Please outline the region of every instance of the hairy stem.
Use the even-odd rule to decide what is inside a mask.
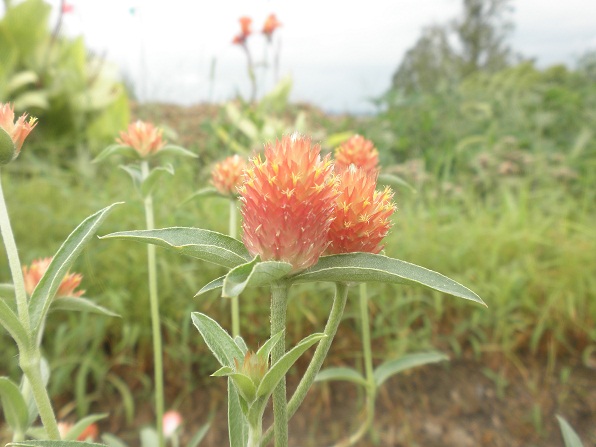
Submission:
[[[284,281],[280,281],[273,284],[271,288],[272,295],[271,302],[271,337],[283,330],[283,334],[280,341],[276,344],[271,353],[271,364],[275,364],[285,353],[285,336],[286,318],[288,287],[288,283]],[[284,376],[273,392],[274,433],[276,447],[285,447],[288,443],[288,416],[287,409],[286,380]]]
[[[287,408],[287,413],[288,419],[292,417],[304,400],[322,365],[326,357],[341,320],[347,299],[348,285],[344,283],[336,283],[336,290],[334,299],[329,318],[325,327],[324,333],[327,337],[323,338],[318,344],[312,359],[308,367],[297,388],[289,402]],[[273,435],[273,431],[270,427],[263,437],[262,446],[267,445]]]
[[[156,256],[154,245],[150,244],[147,247],[148,271],[150,310],[151,315],[154,364],[155,398],[156,426],[158,441],[158,446],[164,447],[163,429],[164,399],[163,357],[159,305],[157,279]],[[147,230],[151,230],[155,228],[154,219],[153,200],[150,192],[144,199],[144,204]],[[142,179],[145,180],[150,174],[148,162],[144,160],[141,164]]]
[[[15,290],[18,317],[21,323],[27,332],[30,330],[30,322],[27,297],[25,289],[23,274],[20,260],[10,221],[0,178],[0,228],[5,247],[11,273]]]
[[[240,335],[240,327],[239,304],[239,296],[231,297],[231,310],[232,332],[232,336],[235,337]],[[237,238],[237,212],[236,201],[233,197],[230,201],[229,222],[229,235],[233,238]]]

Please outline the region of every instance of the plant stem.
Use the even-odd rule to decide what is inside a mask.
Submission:
[[[163,428],[164,398],[163,359],[161,331],[159,308],[155,246],[150,243],[147,247],[150,308],[152,324],[152,331],[154,363],[155,399],[156,427],[159,447],[164,447]],[[144,199],[144,204],[147,230],[151,230],[155,228],[154,219],[153,200],[150,192]],[[144,160],[141,163],[142,180],[144,181],[150,174],[148,161]]]
[[[376,395],[376,384],[374,376],[370,327],[368,305],[368,300],[367,287],[366,283],[362,282],[359,287],[359,303],[361,322],[361,328],[362,348],[364,356],[364,364],[366,383],[366,414],[365,419],[357,430],[347,438],[335,444],[334,447],[347,447],[353,445],[357,442],[367,433],[371,426],[374,418]]]
[[[33,347],[19,351],[19,364],[29,382],[38,410],[43,425],[50,440],[60,440],[60,435],[56,419],[47,390],[44,384],[41,372],[41,364],[40,362],[41,354],[37,345],[33,344]]]
[[[336,291],[329,318],[325,327],[324,333],[327,337],[323,338],[318,344],[312,359],[308,367],[297,388],[287,406],[288,420],[293,416],[305,398],[307,393],[315,379],[325,359],[342,318],[347,299],[348,285],[344,283],[336,283]],[[262,441],[261,446],[265,446],[270,441],[273,433],[270,427],[265,434]]]
[[[0,228],[5,247],[11,273],[15,290],[18,317],[21,323],[28,333],[30,330],[30,322],[27,297],[25,289],[23,274],[16,244],[12,230],[3,192],[0,177]]]
[[[231,309],[232,331],[232,336],[235,337],[240,335],[240,328],[239,305],[239,300],[238,296],[234,296],[236,297],[231,298]],[[230,199],[229,224],[229,234],[231,238],[236,238],[237,234],[237,213],[236,200],[233,198]]]
[[[271,286],[271,337],[283,330],[281,339],[272,350],[271,355],[271,364],[275,364],[285,353],[285,337],[288,283],[284,281],[278,281]],[[286,380],[284,376],[280,381],[273,393],[274,433],[276,447],[285,447],[288,443],[288,416],[287,409]]]
[[[254,425],[250,423],[248,425],[248,436],[247,447],[259,447],[261,442],[262,434],[262,414],[259,420],[254,422]]]

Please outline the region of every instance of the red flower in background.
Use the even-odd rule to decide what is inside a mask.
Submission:
[[[335,165],[341,168],[348,168],[351,163],[367,171],[376,170],[379,162],[378,156],[378,152],[372,141],[368,140],[360,135],[354,135],[338,147],[335,151]]]
[[[150,123],[138,120],[128,126],[127,132],[120,132],[120,139],[115,140],[120,144],[132,147],[142,157],[146,157],[155,153],[165,146],[166,142],[162,137],[163,131]]]
[[[74,12],[74,5],[64,2],[61,10],[63,14],[66,14]]]
[[[20,151],[25,140],[29,134],[37,124],[37,119],[32,117],[27,120],[27,113],[21,115],[15,123],[14,118],[14,105],[7,103],[6,104],[0,103],[0,128],[2,129],[8,134],[12,141],[16,150],[16,156]]]
[[[328,247],[328,233],[335,210],[337,193],[336,182],[331,161],[328,156],[321,158],[319,145],[312,145],[310,138],[294,134],[265,146],[265,161],[258,157],[251,159],[245,173],[243,185],[239,188],[243,219],[243,241],[251,255],[260,255],[262,261],[273,260],[288,262],[292,264],[294,272],[302,270],[315,264],[322,253]]]
[[[53,258],[49,257],[49,258],[38,259],[32,262],[30,266],[22,266],[25,289],[28,295],[31,295],[47,270]],[[76,290],[79,286],[83,277],[80,273],[67,273],[62,280],[56,294],[57,297],[79,297],[83,295],[85,291],[83,290]]]
[[[252,21],[253,20],[249,17],[245,16],[239,18],[239,20],[241,28],[241,34],[245,36],[247,36],[251,34],[251,29],[250,29]]]
[[[274,31],[282,25],[277,19],[275,14],[270,14],[267,18],[263,26],[262,33],[264,34],[270,39]]]
[[[243,158],[238,155],[233,155],[216,164],[212,170],[212,183],[217,190],[222,194],[227,195],[237,195],[237,188],[242,184],[242,176],[247,163],[244,158]]]

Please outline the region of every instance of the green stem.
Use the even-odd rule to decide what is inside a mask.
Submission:
[[[56,419],[47,390],[44,384],[41,372],[41,364],[40,362],[41,354],[38,347],[35,344],[32,348],[21,350],[19,354],[19,364],[29,382],[33,396],[35,400],[42,423],[50,440],[60,440],[60,435]]]
[[[236,297],[231,298],[231,309],[232,331],[232,336],[235,337],[240,335],[240,327],[239,304],[239,300],[238,296],[234,296]],[[236,200],[233,198],[230,199],[229,224],[229,235],[233,238],[237,238],[237,211]]]
[[[322,365],[325,359],[338,328],[341,321],[347,299],[348,285],[344,283],[336,283],[336,292],[330,314],[324,332],[327,337],[323,338],[318,344],[312,359],[308,367],[297,388],[289,402],[287,407],[288,419],[292,417],[304,400]],[[265,434],[261,445],[265,446],[271,439],[273,432],[270,427]]]
[[[248,423],[248,436],[247,447],[259,447],[261,442],[262,436],[262,414],[258,421],[254,421],[254,424]]]
[[[271,364],[275,364],[285,353],[285,337],[288,283],[284,281],[280,281],[273,284],[271,288],[272,297],[271,300],[271,337],[283,330],[282,338],[271,351]],[[274,433],[276,447],[285,447],[288,443],[288,416],[287,409],[286,380],[284,376],[273,392]]]
[[[158,439],[158,446],[163,447],[164,443],[163,430],[164,398],[163,357],[158,295],[157,276],[155,246],[150,243],[147,247],[150,308],[152,324],[152,331],[154,363],[155,399],[156,427]],[[154,219],[153,200],[150,192],[144,199],[144,204],[147,230],[151,230],[155,228]],[[150,172],[148,162],[144,159],[141,163],[142,182],[148,177]]]
[[[362,346],[364,357],[364,366],[366,382],[366,414],[365,419],[357,430],[347,438],[335,444],[334,447],[347,447],[355,444],[367,433],[371,426],[374,419],[376,396],[376,383],[374,377],[371,337],[368,304],[367,286],[364,282],[359,285],[359,303],[361,322],[361,328]]]
[[[25,289],[23,274],[16,244],[12,230],[0,179],[0,228],[6,251],[13,281],[15,292],[18,316],[21,323],[28,333],[30,329],[30,322],[27,297]]]

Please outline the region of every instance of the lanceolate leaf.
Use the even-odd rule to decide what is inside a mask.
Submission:
[[[566,447],[584,447],[579,437],[568,422],[561,416],[557,415],[557,419],[559,423],[564,442]]]
[[[425,353],[419,353],[407,354],[397,359],[386,362],[377,367],[374,372],[374,376],[377,387],[381,386],[388,378],[405,370],[431,363],[449,360],[448,356],[439,352],[429,352]]]
[[[332,367],[320,371],[316,376],[315,381],[334,381],[338,380],[343,381],[347,381],[366,386],[367,384],[365,378],[357,371],[351,368],[345,367]]]
[[[322,333],[317,333],[309,336],[300,341],[296,346],[289,351],[285,353],[283,357],[279,359],[276,363],[272,365],[263,378],[257,390],[257,397],[265,397],[272,393],[274,389],[287,372],[297,360],[309,347],[326,337],[326,335]]]
[[[213,280],[201,288],[195,295],[195,297],[199,296],[212,290],[214,290],[222,288],[226,276],[225,275],[220,277]]]
[[[198,155],[180,146],[168,144],[155,153],[154,156],[169,155],[176,155],[188,157],[193,158],[198,158]]]
[[[247,445],[248,429],[246,420],[243,413],[238,392],[231,379],[228,379],[228,424],[230,447],[244,447]]]
[[[209,197],[215,197],[228,198],[220,193],[216,188],[212,187],[205,187],[197,191],[192,194],[181,203],[186,203],[193,200],[198,198]]]
[[[458,297],[470,300],[485,305],[481,298],[469,289],[449,278],[441,274],[417,265],[384,256],[367,253],[350,253],[321,257],[316,265],[294,276],[293,281],[298,282],[329,281],[334,282],[376,282],[414,284],[418,284]]]
[[[17,385],[12,382],[8,377],[0,377],[0,402],[5,419],[13,431],[22,433],[23,435],[28,428],[29,422],[29,413],[27,405]]]
[[[401,187],[405,187],[412,192],[416,192],[416,189],[411,186],[410,184],[400,177],[395,175],[389,174],[380,174],[378,177],[378,184],[383,185],[394,187],[398,186]]]
[[[193,312],[191,316],[193,323],[197,328],[213,354],[222,366],[234,366],[234,359],[243,359],[244,356],[241,350],[236,344],[232,338],[216,321],[205,315],[198,312]]]
[[[186,227],[173,227],[164,229],[150,230],[124,231],[110,234],[100,237],[103,239],[110,238],[136,241],[155,245],[171,249],[183,254],[230,268],[246,263],[251,257],[242,243],[235,239],[220,233],[202,229]]]
[[[285,276],[291,271],[292,265],[284,262],[272,261],[259,262],[257,257],[250,262],[233,268],[226,276],[223,282],[222,296],[227,297],[234,297],[240,295],[247,287],[257,287],[269,284],[272,282]]]
[[[113,144],[104,149],[93,161],[95,163],[103,160],[115,154],[119,154],[131,156],[133,157],[138,156],[136,152],[132,147],[118,144]]]
[[[268,359],[269,356],[274,346],[279,342],[283,335],[284,331],[282,330],[268,339],[257,351],[256,355],[262,358]]]
[[[54,299],[50,307],[51,311],[59,310],[74,311],[87,312],[94,313],[106,316],[118,317],[121,316],[87,299],[80,297],[62,297]]]
[[[248,348],[243,338],[239,335],[238,334],[235,338],[234,336],[234,340],[237,346],[242,350],[244,356],[248,350]]]
[[[170,164],[163,166],[159,166],[152,169],[149,175],[142,181],[140,186],[141,194],[144,198],[151,194],[154,188],[163,177],[167,174],[174,175],[174,167]]]
[[[7,303],[2,299],[0,299],[0,323],[10,334],[19,346],[23,346],[27,343],[28,337],[26,332],[24,328],[20,322],[17,316]]]
[[[85,219],[68,237],[54,256],[47,270],[33,292],[29,302],[29,310],[32,329],[33,329],[34,339],[37,337],[37,332],[50,307],[52,300],[55,295],[62,280],[84,247],[92,237],[112,209],[117,204],[113,204],[99,211]]]

